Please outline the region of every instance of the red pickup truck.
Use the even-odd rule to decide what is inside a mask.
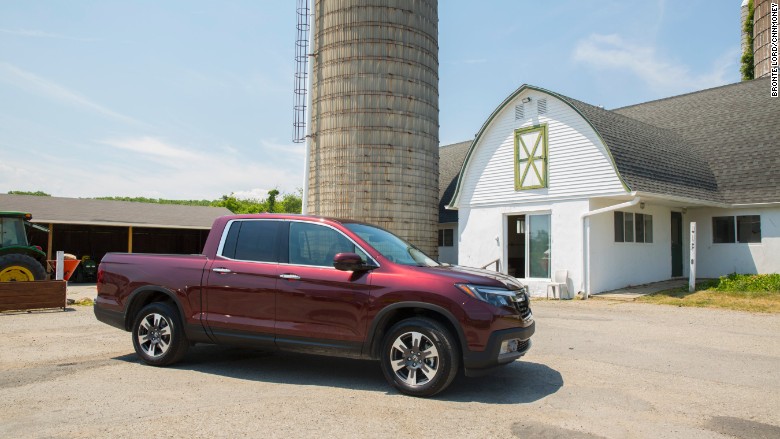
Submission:
[[[526,290],[515,278],[484,270],[439,264],[408,243],[382,228],[354,221],[297,215],[258,214],[226,216],[215,220],[201,255],[106,254],[99,267],[94,313],[99,321],[130,332],[136,354],[148,365],[165,366],[181,360],[191,343],[231,344],[259,348],[378,360],[388,382],[404,393],[416,396],[431,396],[446,388],[461,368],[470,376],[480,374],[495,366],[510,363],[527,352],[535,326]]]

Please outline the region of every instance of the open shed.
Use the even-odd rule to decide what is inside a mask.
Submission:
[[[30,231],[31,244],[40,246],[47,254],[49,260],[54,259],[56,251],[61,250],[73,254],[80,259],[87,256],[99,263],[107,252],[193,254],[201,252],[212,223],[218,217],[231,214],[228,209],[220,207],[195,206],[56,197],[0,194],[0,210],[10,210],[32,213],[32,222],[48,227],[51,233],[34,230]]]

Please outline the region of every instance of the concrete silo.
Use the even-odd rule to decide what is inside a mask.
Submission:
[[[308,163],[309,174],[306,195],[306,210],[310,214],[357,219],[386,227],[435,257],[437,249],[438,189],[438,27],[437,0],[314,0],[311,54],[310,136]]]
[[[766,77],[770,76],[771,70],[771,12],[772,3],[777,3],[777,0],[754,0],[754,20],[753,35],[754,39],[753,43],[754,55],[754,78]]]

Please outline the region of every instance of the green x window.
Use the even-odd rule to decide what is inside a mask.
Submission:
[[[539,125],[515,130],[515,190],[523,190],[543,188],[547,187],[547,156],[548,152],[547,137],[547,125]]]

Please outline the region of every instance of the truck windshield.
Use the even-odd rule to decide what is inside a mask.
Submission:
[[[439,266],[440,264],[409,243],[387,231],[383,229],[365,224],[353,223],[347,223],[343,225],[368,243],[385,257],[391,261],[399,264],[415,266]]]
[[[21,218],[0,218],[0,247],[17,246],[27,246],[28,244],[23,221]]]

